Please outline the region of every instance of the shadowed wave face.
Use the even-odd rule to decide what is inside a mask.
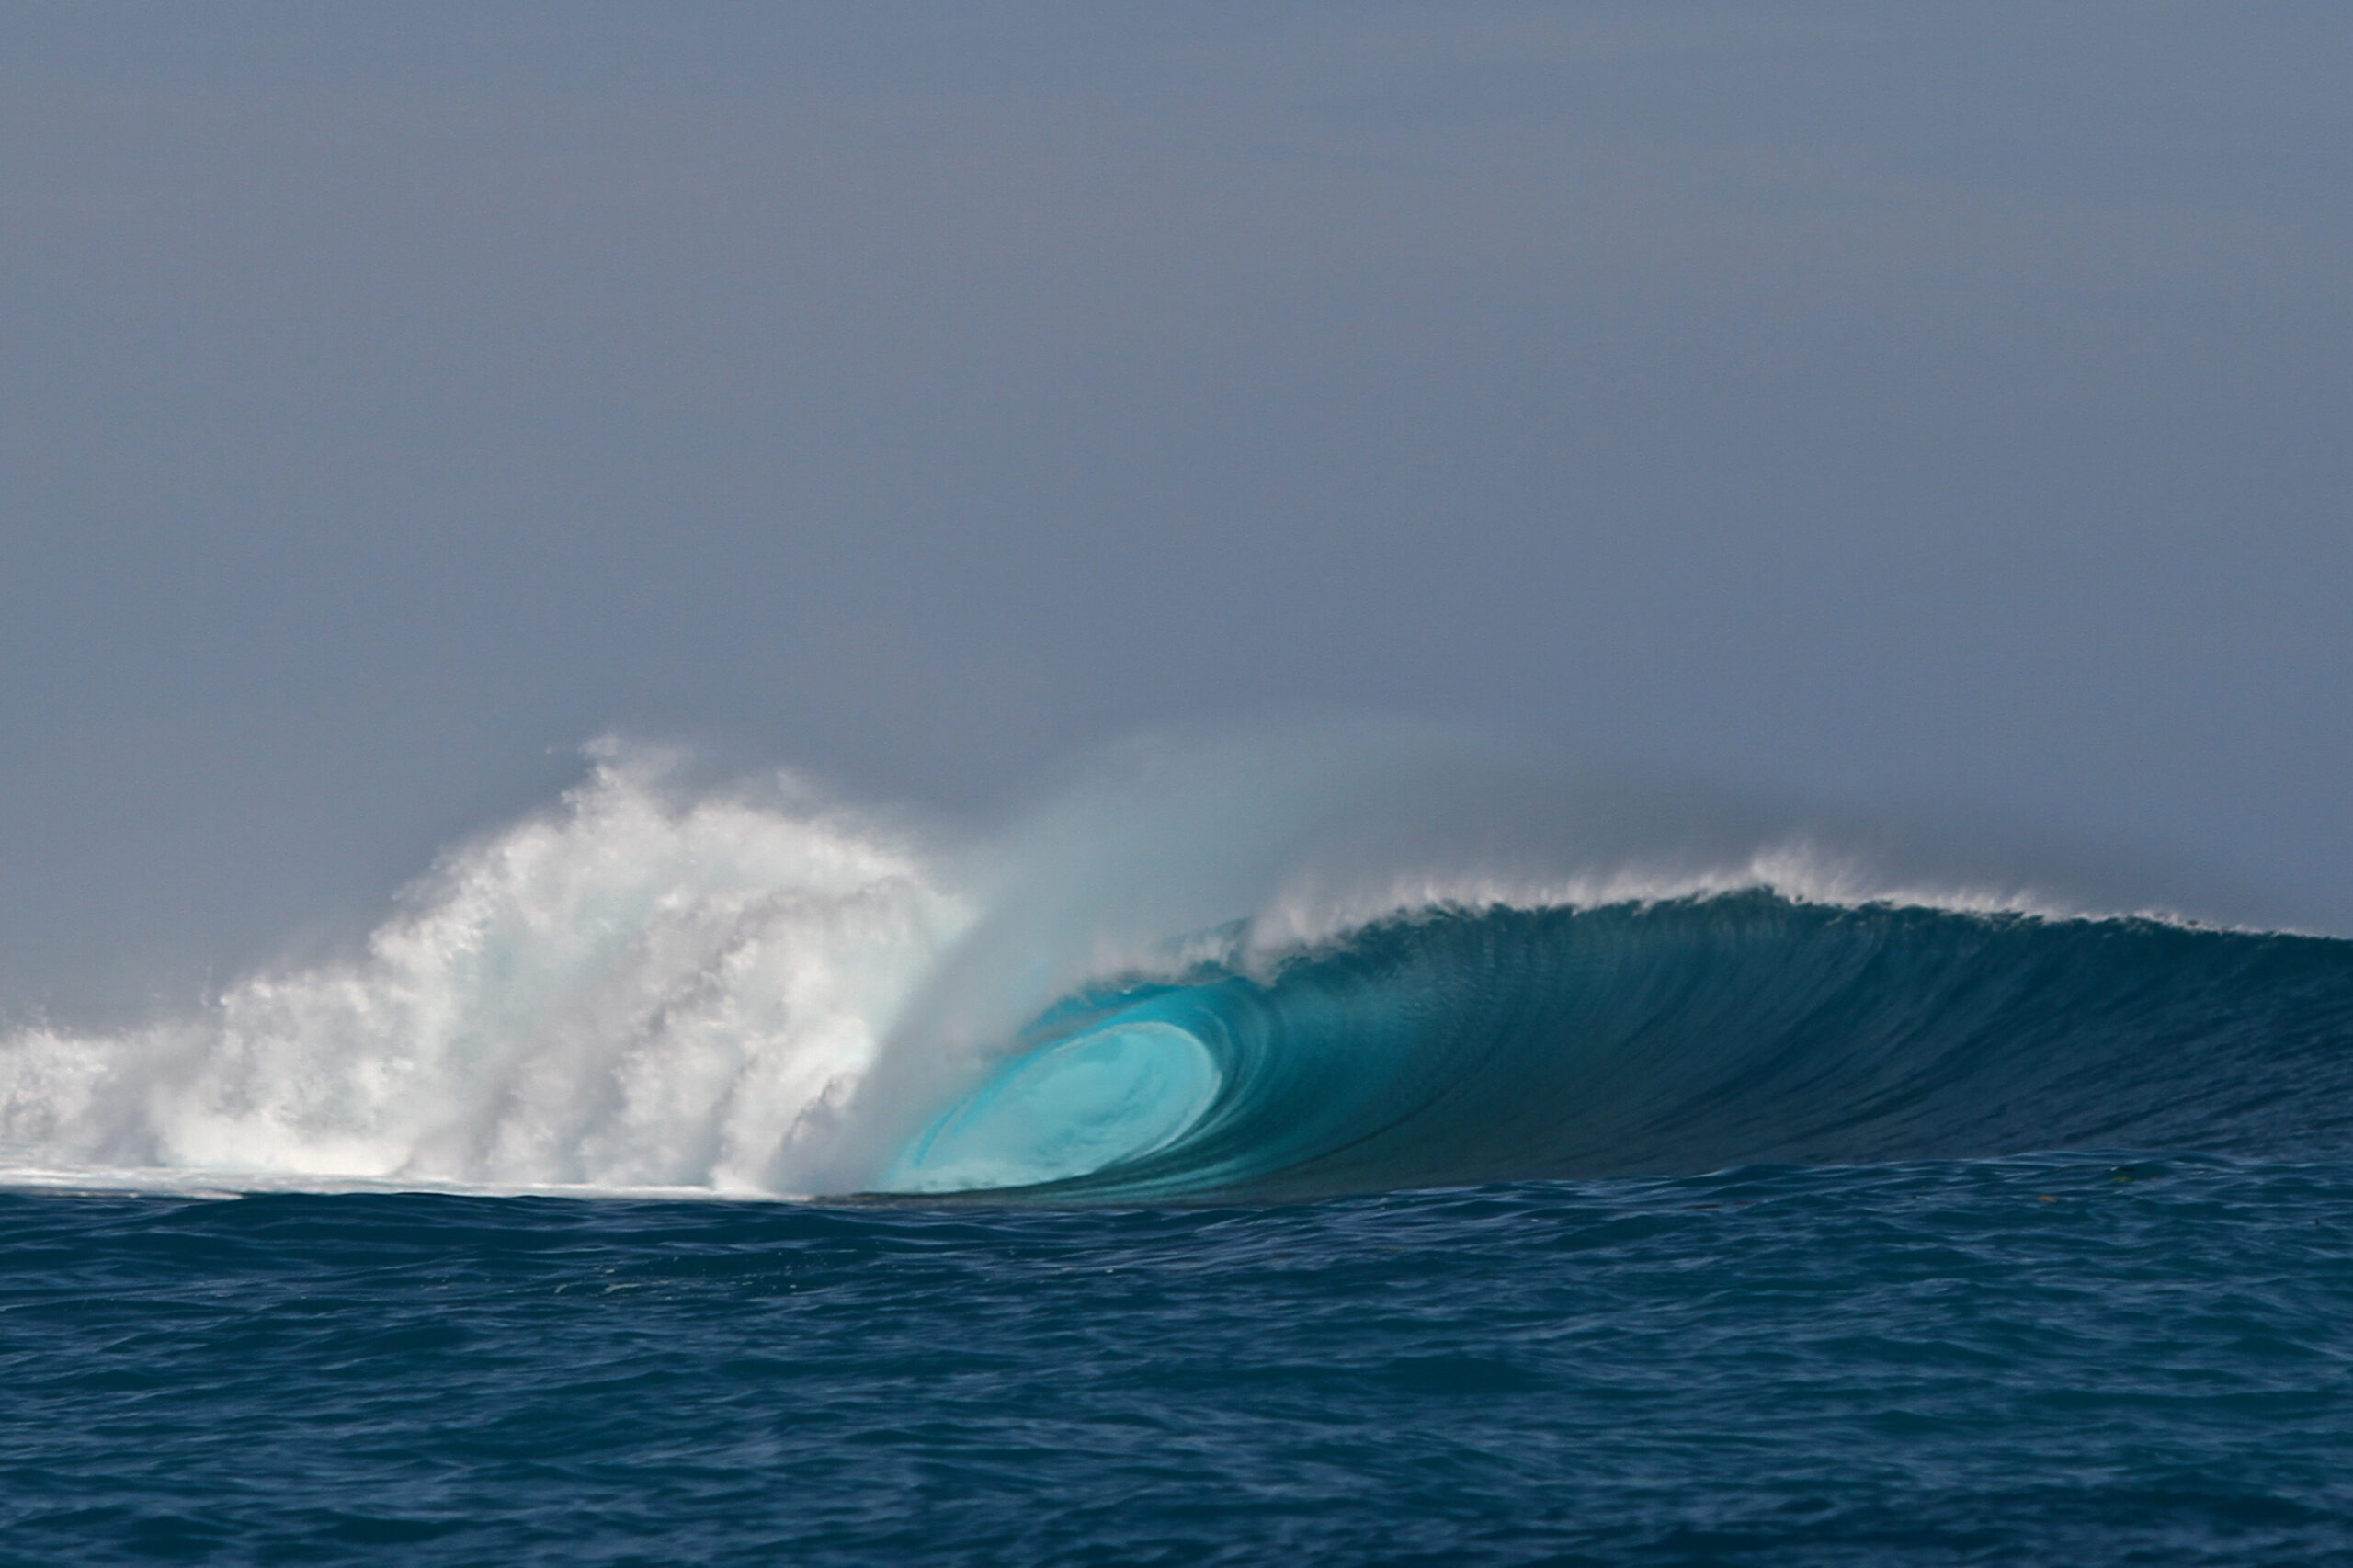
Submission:
[[[2353,941],[2200,929],[2137,919],[2060,919],[1910,907],[1806,904],[1761,891],[1580,910],[1442,909],[1386,921],[1256,973],[1215,962],[1182,978],[1072,996],[1037,1020],[1009,1060],[905,1146],[880,1188],[1039,1203],[1287,1199],[1488,1181],[1702,1170],[1752,1162],[1831,1163],[1993,1155],[2049,1149],[2183,1147],[2279,1156],[2341,1153],[2353,1142]]]

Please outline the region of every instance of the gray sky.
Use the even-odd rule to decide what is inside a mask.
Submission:
[[[0,26],[0,999],[120,1006],[366,916],[441,843],[548,797],[608,726],[806,767],[865,795],[983,807],[1073,747],[1155,723],[1347,708],[1472,721],[1588,756],[1908,812],[1981,812],[2120,850],[2200,861],[2270,893],[2282,916],[2353,930],[2347,676],[2353,647],[2353,14],[2339,5],[882,5],[324,4],[13,5]]]

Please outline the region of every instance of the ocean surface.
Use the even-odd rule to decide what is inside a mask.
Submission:
[[[0,1562],[431,1562],[2326,1563],[2353,1561],[2353,1165],[2086,1155],[1810,1169],[1788,1166],[1199,1210],[1024,1210],[367,1194],[0,1197]]]
[[[1078,795],[1018,829],[957,850],[791,790],[688,790],[654,762],[614,754],[555,809],[453,851],[352,954],[258,971],[183,1013],[110,1032],[28,1019],[0,1038],[0,1563],[376,1562],[434,1563],[2353,1563],[2353,943],[2109,906],[1754,821],[1525,787],[1432,795],[1419,775],[1350,797],[1301,780],[1369,771],[1233,759]]]

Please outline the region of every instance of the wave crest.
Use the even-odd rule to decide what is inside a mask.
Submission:
[[[2069,919],[1900,906],[1809,903],[1756,891],[1587,909],[1444,908],[1391,920],[1260,970],[1210,964],[1181,983],[1149,981],[1070,998],[1034,1027],[1035,1051],[1145,1023],[1184,1030],[1213,1054],[1223,1080],[1218,1099],[1167,1144],[1007,1197],[1054,1201],[1272,1200],[1486,1181],[1712,1169],[1741,1163],[1831,1163],[1993,1155],[2059,1148],[2189,1147],[2217,1153],[2342,1150],[2353,1137],[2353,942],[2199,929],[2144,919]]]

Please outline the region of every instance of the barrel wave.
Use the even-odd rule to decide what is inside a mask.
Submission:
[[[1705,1170],[1746,1163],[1856,1163],[2074,1149],[2182,1148],[2290,1157],[2343,1152],[2353,1140],[2353,942],[2125,919],[2068,919],[1874,903],[1847,908],[1755,891],[1588,908],[1437,908],[1392,917],[1268,964],[1211,960],[1181,977],[1098,987],[1070,997],[1037,1020],[999,1071],[914,1140],[881,1185],[889,1191],[1040,1203],[1268,1201],[1490,1181]]]
[[[1285,739],[1154,756],[993,835],[945,838],[839,804],[795,780],[700,786],[667,757],[612,746],[554,807],[449,852],[355,951],[256,971],[201,1003],[127,1029],[86,1030],[40,1016],[0,1025],[0,1183],[156,1190],[373,1187],[799,1198],[865,1194],[932,1203],[1181,1204],[1281,1200],[1456,1184],[2096,1149],[2325,1157],[2353,1147],[2353,941],[2089,911],[2165,908],[2159,901],[2053,899],[2025,877],[1792,818],[1508,770],[1455,745]]]

